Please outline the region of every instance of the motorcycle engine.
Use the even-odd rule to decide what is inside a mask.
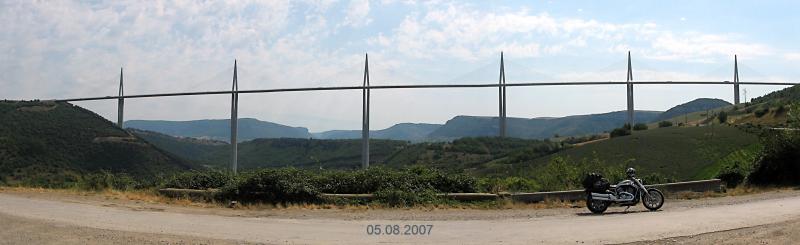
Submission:
[[[617,198],[623,200],[628,201],[632,201],[636,198],[634,194],[636,191],[635,187],[634,187],[630,185],[620,185],[622,186],[618,186],[615,190],[617,194]]]

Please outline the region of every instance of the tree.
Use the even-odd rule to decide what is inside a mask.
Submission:
[[[658,123],[658,127],[660,128],[669,127],[673,126],[673,123],[670,121],[662,121]]]
[[[633,130],[638,131],[643,130],[647,130],[648,128],[648,126],[646,124],[642,123],[638,123],[634,125]]]
[[[611,138],[623,136],[629,135],[631,134],[630,130],[624,127],[620,128],[616,128],[611,131],[610,136]]]
[[[727,121],[727,116],[728,116],[726,112],[724,111],[720,111],[717,117],[720,123],[726,123]]]

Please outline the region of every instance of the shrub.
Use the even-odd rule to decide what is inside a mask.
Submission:
[[[223,195],[227,197],[234,196],[238,196],[240,200],[248,202],[294,203],[303,202],[312,203],[320,201],[320,194],[317,190],[311,183],[311,176],[306,172],[301,170],[290,168],[282,169],[262,169],[249,174],[233,186],[223,189]]]
[[[732,169],[727,169],[722,171],[716,176],[716,177],[724,182],[728,188],[733,188],[737,186],[743,182],[745,178],[745,175],[739,171],[731,170]]]
[[[505,190],[512,192],[533,192],[541,190],[541,186],[533,180],[531,179],[519,177],[509,177],[504,179],[505,185]]]
[[[787,112],[787,109],[785,105],[782,104],[780,105],[776,108],[775,113],[777,115],[781,115]]]
[[[230,173],[211,170],[207,171],[191,171],[178,174],[166,182],[162,187],[169,188],[192,189],[206,189],[221,188],[232,183],[234,176]]]
[[[143,188],[142,184],[135,180],[130,176],[126,174],[118,174],[116,175],[102,170],[101,172],[84,174],[78,184],[78,188],[86,190],[104,190],[108,189],[123,190],[129,190]]]
[[[757,161],[754,169],[747,178],[750,183],[762,185],[796,185],[800,184],[800,132],[794,131],[787,131],[770,130],[761,135],[764,147],[761,154],[761,158]]]
[[[325,173],[314,179],[315,184],[322,193],[346,193],[350,194],[359,193],[374,193],[381,190],[388,189],[432,189],[439,192],[449,193],[464,192],[475,192],[477,187],[477,183],[476,179],[464,174],[450,174],[436,169],[421,167],[414,167],[403,170],[394,170],[378,167],[373,167],[366,170],[346,171],[333,171]]]
[[[555,157],[538,171],[536,177],[539,183],[541,183],[541,189],[544,191],[550,191],[570,189],[574,189],[578,187],[580,182],[585,174],[580,173],[580,172],[576,165],[561,157]]]
[[[643,130],[647,130],[648,128],[648,126],[646,124],[642,123],[638,123],[634,125],[633,130],[638,131]]]
[[[724,111],[719,112],[719,113],[717,117],[719,122],[722,123],[726,123],[727,121],[728,116],[726,112]]]
[[[763,116],[769,112],[769,108],[762,108],[764,109],[756,110],[754,113],[754,115],[758,118],[762,117]]]
[[[669,127],[673,126],[673,123],[670,121],[662,121],[658,123],[658,127],[661,128]]]
[[[610,136],[611,138],[623,136],[629,135],[631,134],[630,130],[623,127],[624,128],[616,128],[611,131]]]

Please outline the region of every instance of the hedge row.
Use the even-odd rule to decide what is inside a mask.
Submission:
[[[368,193],[375,194],[378,201],[394,205],[405,205],[429,202],[435,201],[436,193],[453,193],[476,192],[477,180],[464,174],[451,174],[434,169],[417,167],[401,170],[397,170],[375,167],[367,170],[345,171],[319,171],[289,168],[278,168],[262,169],[241,173],[235,177],[230,173],[211,171],[193,171],[178,175],[165,183],[162,187],[192,189],[220,189],[217,199],[228,200],[237,200],[247,202],[291,203],[296,202],[322,202],[320,193],[347,194],[357,194]]]

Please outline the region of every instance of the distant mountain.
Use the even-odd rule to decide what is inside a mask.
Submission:
[[[555,135],[564,136],[575,136],[601,133],[619,127],[627,122],[626,110],[607,113],[561,117],[521,118],[507,118],[507,136],[525,139],[541,139],[550,138]],[[465,137],[497,136],[498,130],[498,117],[456,116],[444,124],[402,123],[380,130],[371,130],[369,138],[409,141],[414,142],[452,140]],[[248,118],[239,119],[239,142],[262,138],[361,139],[361,130],[334,130],[309,134],[308,129],[301,127],[294,127]],[[219,120],[173,121],[158,121],[134,120],[126,122],[127,127],[162,133],[173,136],[200,138],[228,141],[230,132],[228,119]],[[664,120],[685,114],[730,105],[727,101],[703,98],[676,106],[665,112],[653,111],[635,111],[635,122],[649,123]]]
[[[146,120],[133,120],[125,122],[125,127],[157,132],[174,136],[199,138],[203,138],[230,142],[230,119],[217,119],[214,120],[174,121]],[[292,127],[275,123],[262,121],[251,118],[242,118],[238,120],[238,136],[237,140],[240,142],[261,138],[311,138],[307,128],[299,127]]]
[[[68,103],[58,102],[18,101],[1,101],[0,106],[0,181],[10,184],[21,183],[36,185],[68,185],[78,180],[83,173],[95,172],[103,170],[118,173],[122,172],[135,176],[151,178],[191,168],[190,164],[167,153],[117,127],[111,122],[88,110]]]
[[[656,120],[657,121],[667,120],[682,115],[700,111],[704,111],[731,105],[731,103],[720,99],[704,98],[700,98],[674,107],[666,111],[657,117]]]
[[[497,169],[504,169],[508,166],[522,164],[538,157],[553,153],[566,148],[562,144],[544,141],[509,138],[482,137],[478,138],[464,138],[448,142],[430,142],[410,144],[404,141],[370,139],[370,161],[373,166],[385,165],[393,167],[401,167],[413,165],[426,165],[456,171],[468,171],[482,175],[508,173]],[[239,166],[243,169],[263,167],[279,167],[290,166],[302,168],[352,169],[361,167],[361,141],[357,139],[339,139],[333,140],[280,138],[282,139],[257,139],[239,144]],[[176,155],[200,164],[221,169],[229,168],[231,146],[226,143],[175,137],[148,131],[132,130],[130,131],[149,142]],[[496,164],[496,160],[502,160],[503,164]]]
[[[556,134],[563,136],[594,134],[610,130],[625,124],[627,119],[626,110],[608,113],[572,116],[557,118],[507,118],[507,136],[528,139],[542,139],[552,137]],[[497,117],[457,116],[438,129],[432,132],[428,137],[432,139],[452,139],[464,137],[491,136],[497,136],[499,130]],[[635,111],[634,122],[651,122],[662,113],[657,111]]]
[[[441,124],[411,123],[400,123],[388,128],[380,130],[370,130],[370,138],[381,139],[388,139],[409,141],[416,142],[426,140],[428,135],[435,130],[442,126]],[[361,138],[361,130],[333,130],[319,133],[313,133],[311,137],[319,139],[354,139]]]
[[[321,166],[325,168],[350,169],[361,167],[361,141],[352,139],[328,140],[312,139],[278,138],[276,139],[259,139],[243,142],[238,145],[239,167],[243,169],[263,167],[283,167],[287,166],[311,168],[317,168]],[[175,155],[205,166],[225,169],[229,168],[231,147],[227,142],[200,140],[189,138],[175,137],[150,131],[136,130],[131,130],[132,133],[161,148]],[[372,139],[370,143],[370,162],[377,164],[383,162],[394,153],[407,146],[407,141],[381,140]]]

